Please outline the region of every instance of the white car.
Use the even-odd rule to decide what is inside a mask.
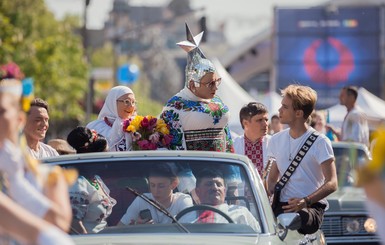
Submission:
[[[300,222],[299,214],[293,213],[282,214],[275,219],[260,177],[247,157],[235,154],[213,152],[191,151],[135,151],[131,152],[115,152],[69,155],[43,160],[47,164],[57,164],[67,168],[76,168],[80,175],[99,175],[111,191],[110,195],[118,201],[108,219],[108,226],[96,234],[76,235],[72,236],[76,244],[110,244],[243,244],[325,244],[322,231],[309,235],[304,236],[295,230],[299,228]],[[179,214],[169,219],[177,219],[167,224],[128,225],[123,227],[117,227],[116,225],[124,214],[136,195],[127,190],[128,187],[140,194],[148,191],[147,174],[150,164],[166,163],[177,171],[180,179],[186,177],[185,172],[193,173],[190,177],[203,168],[211,168],[219,170],[224,176],[226,181],[230,180],[237,183],[235,193],[226,199],[230,203],[245,207],[254,216],[260,228],[257,232],[247,225],[238,223],[231,220],[219,223],[197,223],[185,222],[180,219],[183,215]],[[196,212],[203,208],[199,205],[194,205],[189,212]]]

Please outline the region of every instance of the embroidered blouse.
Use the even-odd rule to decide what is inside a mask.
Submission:
[[[196,96],[187,88],[184,88],[167,102],[160,117],[169,125],[171,134],[173,138],[170,149],[177,150],[202,150],[228,152],[234,152],[233,143],[228,126],[229,114],[229,109],[217,95],[212,99],[203,99]]]

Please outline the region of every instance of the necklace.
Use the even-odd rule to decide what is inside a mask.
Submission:
[[[294,141],[298,140],[299,144],[298,144],[293,148],[295,149],[294,153],[297,153],[299,151],[299,147],[303,147],[302,146],[304,142],[307,138],[306,135],[308,134],[307,130],[303,135],[296,139],[293,139],[293,141]],[[289,145],[288,143],[289,153],[289,159],[288,157],[289,162],[292,162],[293,160],[291,145],[292,138],[289,133],[288,135],[289,139]]]

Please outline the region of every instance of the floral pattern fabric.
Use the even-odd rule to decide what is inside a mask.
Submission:
[[[171,135],[173,137],[169,148],[173,150],[205,150],[229,152],[234,152],[233,147],[233,143],[228,126],[229,114],[229,109],[217,95],[211,100],[202,99],[194,95],[188,88],[184,88],[167,102],[160,116],[169,126]]]

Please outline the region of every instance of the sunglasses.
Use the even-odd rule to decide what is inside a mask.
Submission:
[[[213,86],[218,87],[221,83],[221,79],[219,78],[218,80],[212,81],[208,83],[204,84],[201,85],[205,85],[204,86],[211,89],[215,87]]]
[[[128,100],[130,99],[126,99],[124,100],[117,100],[117,102],[121,102],[125,104],[127,106],[134,106],[138,103],[136,101]]]

